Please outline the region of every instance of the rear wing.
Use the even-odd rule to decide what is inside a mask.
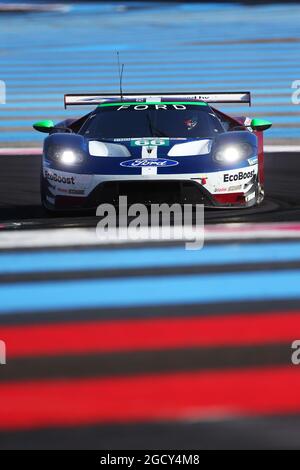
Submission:
[[[64,103],[65,109],[69,106],[88,106],[86,105],[94,106],[111,100],[122,101],[125,99],[128,100],[147,102],[161,101],[169,98],[184,100],[197,100],[209,103],[238,104],[247,104],[251,106],[251,92],[217,92],[201,93],[197,92],[195,93],[189,92],[185,93],[183,92],[177,93],[173,92],[165,93],[160,93],[156,92],[154,93],[124,93],[121,95],[120,93],[114,94],[109,93],[95,94],[66,94],[64,97]]]

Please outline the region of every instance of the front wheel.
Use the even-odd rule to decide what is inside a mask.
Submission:
[[[258,187],[257,204],[261,204],[262,203],[264,199],[264,195],[265,195],[263,186],[259,185],[261,184],[259,183]]]
[[[41,203],[43,208],[47,215],[52,216],[56,216],[59,214],[51,205],[46,199],[52,197],[47,188],[47,185],[45,184],[45,180],[42,174],[41,173],[40,184],[40,189]]]

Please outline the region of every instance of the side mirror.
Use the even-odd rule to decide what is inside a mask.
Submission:
[[[255,131],[262,132],[268,130],[270,127],[271,129],[272,123],[270,122],[262,119],[258,119],[256,118],[251,121],[251,128]]]
[[[33,128],[38,131],[43,133],[47,133],[49,134],[54,128],[54,122],[51,120],[43,120],[45,121],[40,121],[33,124]]]

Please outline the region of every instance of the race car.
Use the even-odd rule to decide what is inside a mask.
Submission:
[[[218,103],[251,104],[250,92],[215,92],[211,93],[173,93],[74,95],[65,95],[65,106],[92,106],[93,110],[79,118],[65,120],[55,125],[50,119],[33,124],[34,129],[49,134],[44,143],[41,177],[41,196],[44,207],[50,211],[95,209],[102,203],[117,203],[119,195],[126,195],[129,202],[162,203],[200,203],[213,208],[245,208],[260,203],[264,196],[264,169],[263,132],[271,127],[271,123],[265,120],[230,116],[212,106]]]

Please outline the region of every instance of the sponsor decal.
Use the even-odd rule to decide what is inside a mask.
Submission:
[[[134,138],[115,138],[114,137],[113,142],[131,142],[132,144],[132,146],[134,146],[133,142],[142,140],[146,140],[148,141],[154,139],[151,137],[147,138],[149,137],[143,138],[138,137]],[[187,141],[187,138],[183,137],[172,137],[172,141]],[[161,141],[159,142],[166,141],[164,142],[169,141],[171,140],[168,138],[158,138],[160,139],[155,138],[156,141]],[[162,145],[161,142],[160,145]],[[159,144],[154,144],[157,145]],[[166,145],[168,144],[163,144]]]
[[[153,104],[148,103],[150,104],[139,104],[134,106],[130,104],[125,104],[121,106],[116,110],[118,111],[125,110],[130,108],[136,111],[141,111],[148,110],[150,106],[153,107],[153,105],[156,110],[167,110],[171,108],[172,109],[179,110],[186,110],[187,108],[185,105],[181,104],[175,104],[171,105],[163,104]]]
[[[225,187],[221,188],[215,188],[215,192],[218,193],[223,193],[228,191],[229,190]]]
[[[151,139],[145,138],[141,139],[132,139],[131,142],[131,146],[133,147],[146,146],[150,147],[159,146],[168,146],[170,142],[169,138],[149,138]]]
[[[256,155],[255,157],[252,157],[248,159],[249,166],[250,165],[254,165],[258,163],[258,159]]]
[[[240,181],[245,179],[249,179],[253,177],[256,173],[255,169],[250,171],[239,171],[238,173],[232,174],[224,174],[224,182]]]
[[[58,193],[59,192],[68,194],[69,192],[69,190],[65,188],[57,188]]]
[[[85,191],[83,190],[76,190],[73,189],[68,191],[70,193],[68,194],[75,195],[84,195],[85,193]]]
[[[252,193],[245,198],[246,202],[248,202],[255,198],[255,192]]]
[[[123,161],[120,165],[120,166],[125,167],[140,168],[147,167],[156,167],[160,168],[164,167],[175,166],[179,164],[179,162],[167,159],[164,159],[159,158],[155,159],[140,159]]]
[[[237,191],[241,190],[242,186],[243,185],[238,185],[234,186],[230,186],[228,189],[228,191]]]
[[[75,185],[75,179],[73,176],[69,177],[62,176],[56,173],[50,172],[47,170],[45,170],[45,177],[47,180],[62,184],[73,185]]]

